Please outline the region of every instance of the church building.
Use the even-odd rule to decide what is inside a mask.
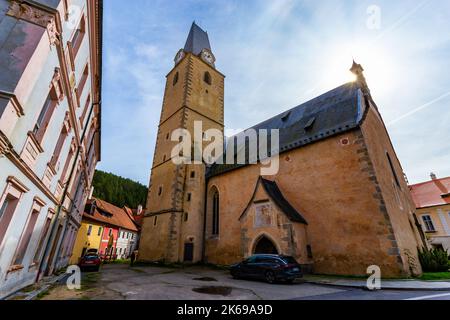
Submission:
[[[177,164],[172,161],[172,149],[179,143],[171,139],[173,131],[182,128],[194,133],[194,122],[202,121],[204,131],[214,129],[224,132],[224,76],[215,66],[215,58],[210,45],[208,34],[194,23],[191,28],[185,47],[176,54],[174,68],[168,73],[152,168],[147,205],[140,244],[139,259],[143,261],[184,262],[204,262],[221,265],[233,264],[255,253],[274,253],[292,256],[307,270],[322,274],[365,275],[369,266],[380,266],[383,277],[417,274],[422,273],[418,257],[418,248],[426,246],[420,224],[415,214],[415,207],[402,169],[381,116],[368,88],[361,65],[354,63],[351,70],[357,77],[357,81],[345,84],[253,127],[253,129],[279,129],[279,172],[274,176],[261,176],[261,164]]]

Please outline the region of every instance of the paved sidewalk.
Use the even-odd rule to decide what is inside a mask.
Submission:
[[[33,300],[37,298],[40,294],[46,292],[56,284],[64,280],[69,274],[61,273],[63,274],[51,276],[43,278],[40,282],[18,291],[9,296],[4,299],[6,300]]]
[[[403,280],[381,280],[381,290],[410,290],[433,291],[450,291],[450,281],[423,281],[411,279],[407,279]],[[363,289],[367,289],[367,284],[366,280],[362,279],[352,279],[336,278],[321,276],[308,275],[303,278],[307,283],[333,286],[340,287],[358,288]]]

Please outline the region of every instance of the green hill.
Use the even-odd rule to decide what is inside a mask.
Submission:
[[[147,187],[137,182],[109,173],[97,170],[94,175],[93,181],[94,191],[93,196],[106,201],[119,207],[126,206],[133,209],[141,205],[145,208],[145,204],[147,196]]]

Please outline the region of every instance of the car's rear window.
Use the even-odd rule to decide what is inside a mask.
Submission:
[[[83,258],[86,260],[95,260],[99,258],[98,255],[87,255]]]
[[[289,256],[285,256],[283,257],[282,258],[284,262],[285,260],[286,264],[297,264],[297,260],[296,262],[295,258]]]

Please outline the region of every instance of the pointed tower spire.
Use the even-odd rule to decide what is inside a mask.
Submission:
[[[211,48],[209,40],[208,34],[197,25],[194,20],[192,24],[186,43],[184,49],[185,52],[189,52],[195,55],[199,55],[203,49],[207,49],[211,52]]]
[[[363,71],[364,73],[364,69],[361,64],[359,64],[353,60],[353,63],[351,69],[350,67],[350,71],[356,76],[356,81],[360,86],[362,90],[365,95],[370,95],[370,88],[369,90]]]

